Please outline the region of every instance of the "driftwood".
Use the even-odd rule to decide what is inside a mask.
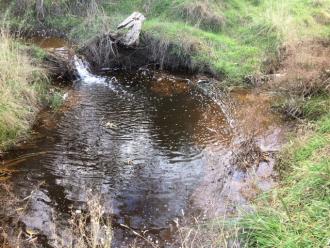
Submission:
[[[37,19],[39,22],[43,22],[45,18],[45,11],[44,4],[44,0],[36,0],[36,9]]]
[[[44,62],[44,64],[48,71],[50,76],[55,79],[58,79],[62,81],[66,81],[70,82],[76,78],[76,71],[75,67],[73,63],[73,56],[70,52],[69,50],[56,50],[52,52],[48,52]]]
[[[123,28],[130,29],[127,34],[119,39],[120,43],[126,46],[131,46],[140,44],[139,43],[139,39],[142,28],[142,25],[145,19],[146,19],[144,15],[138,12],[133,12],[132,14],[121,23],[119,24],[117,28],[118,30]]]
[[[118,30],[123,29],[129,29],[129,30],[126,34],[122,34],[114,32],[112,32],[106,33],[96,37],[89,42],[90,43],[85,46],[89,46],[89,45],[100,41],[101,40],[107,39],[107,40],[111,41],[111,44],[116,44],[121,46],[130,47],[136,46],[139,45],[139,40],[142,28],[142,25],[145,19],[144,15],[138,12],[134,12],[122,22],[117,27]],[[112,51],[112,46],[111,49]]]

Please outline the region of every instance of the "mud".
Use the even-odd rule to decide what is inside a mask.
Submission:
[[[99,68],[115,68],[130,71],[134,71],[142,67],[153,69],[158,69],[165,70],[177,73],[180,72],[201,73],[218,77],[220,76],[206,66],[196,65],[192,62],[191,57],[192,51],[186,51],[177,45],[178,44],[164,42],[142,32],[139,45],[134,47],[128,47],[115,43],[115,40],[111,34],[101,36],[96,38],[78,50],[82,54],[83,54],[90,63],[94,71],[98,71]],[[180,53],[176,53],[173,51],[181,51]]]

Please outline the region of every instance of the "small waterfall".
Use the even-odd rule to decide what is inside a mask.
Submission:
[[[82,82],[89,84],[102,83],[110,83],[108,79],[105,77],[98,76],[91,73],[89,69],[89,64],[85,61],[84,61],[80,58],[78,56],[74,56],[74,64],[78,75]]]
[[[112,91],[121,95],[127,97],[127,96],[132,97],[132,95],[128,93],[124,87],[120,84],[115,76],[110,77],[108,76],[100,76],[93,74],[90,70],[90,66],[88,62],[75,55],[73,59],[73,61],[76,71],[78,77],[81,83],[85,84],[86,85],[103,85],[107,87]]]

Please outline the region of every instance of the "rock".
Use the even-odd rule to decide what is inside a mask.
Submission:
[[[68,97],[68,93],[65,93],[62,98],[63,98],[64,101],[66,101]]]
[[[210,80],[206,79],[201,79],[197,81],[197,84],[206,84],[210,83]]]
[[[26,234],[31,237],[31,236],[35,236],[39,234],[40,233],[36,230],[32,228],[27,227],[25,231],[26,231]]]
[[[117,125],[113,123],[109,122],[108,121],[105,125],[105,127],[109,129],[113,129],[117,128]]]

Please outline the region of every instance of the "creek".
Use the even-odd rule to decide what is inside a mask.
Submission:
[[[163,245],[172,242],[173,236],[169,227],[178,219],[187,218],[197,213],[207,213],[211,216],[221,213],[226,213],[248,205],[249,195],[253,190],[248,183],[258,177],[257,185],[264,191],[273,186],[273,159],[262,163],[252,173],[240,170],[233,165],[232,157],[243,134],[233,125],[223,106],[204,94],[191,84],[192,79],[180,76],[175,76],[162,72],[156,72],[148,79],[142,78],[137,74],[109,72],[98,75],[92,73],[85,61],[75,57],[75,64],[79,77],[68,92],[68,98],[60,114],[54,114],[47,109],[39,114],[30,139],[21,143],[12,151],[6,154],[2,162],[4,168],[12,172],[5,182],[12,194],[19,199],[29,198],[23,214],[19,218],[19,222],[27,228],[37,230],[45,247],[50,246],[56,218],[56,228],[61,231],[66,230],[68,220],[72,212],[84,211],[91,195],[100,195],[106,216],[112,216],[114,229],[113,247],[125,247],[134,237],[131,230],[151,236]],[[236,102],[235,109],[230,109],[237,117],[235,121],[249,120],[248,116],[253,115],[248,125],[256,127],[259,122],[260,126],[257,136],[260,144],[265,151],[272,152],[278,149],[282,132],[278,119],[269,110],[269,97],[245,91],[236,91],[230,95]],[[53,39],[44,44],[44,48],[62,49],[63,43]]]

